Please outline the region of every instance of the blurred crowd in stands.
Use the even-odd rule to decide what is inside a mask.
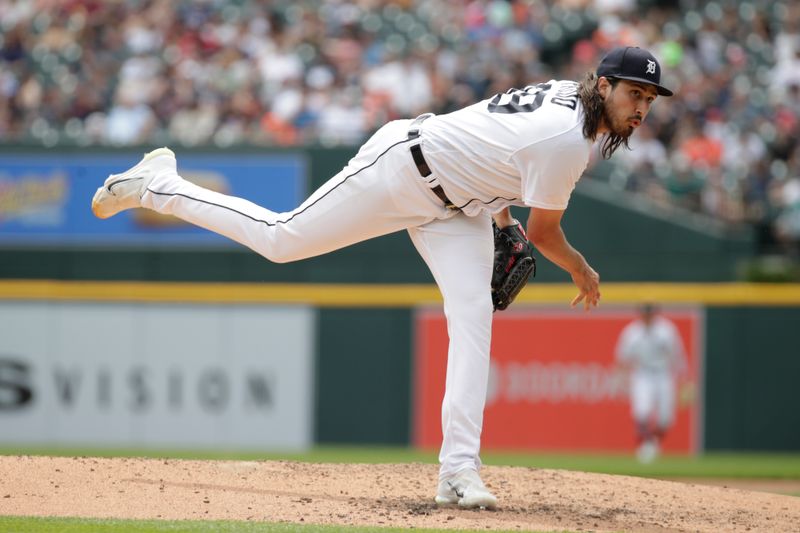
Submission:
[[[676,89],[677,97],[660,99],[631,143],[633,151],[617,154],[611,163],[596,162],[587,175],[669,207],[675,205],[731,223],[750,223],[759,229],[764,250],[798,253],[800,231],[800,3],[795,0],[702,1],[682,0],[272,0],[0,0],[0,142],[45,145],[237,146],[357,145],[386,121],[430,111],[445,113],[504,90],[554,78],[579,79],[613,45],[636,45],[648,48],[662,61],[667,86]]]

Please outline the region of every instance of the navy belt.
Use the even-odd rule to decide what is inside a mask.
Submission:
[[[411,154],[419,172],[422,177],[428,177],[432,172],[424,157],[420,144],[415,144],[410,147]],[[420,136],[421,122],[434,115],[431,113],[426,113],[416,118],[409,127],[408,134],[408,139],[415,139]],[[446,195],[443,189],[439,184],[431,189],[444,204],[446,208],[458,210],[459,208],[452,203]]]

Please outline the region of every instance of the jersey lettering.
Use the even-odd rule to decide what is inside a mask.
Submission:
[[[578,95],[578,83],[569,83],[561,86],[550,101],[554,104],[564,106],[574,111],[577,107]]]
[[[512,114],[523,112],[532,112],[538,109],[542,104],[545,96],[552,86],[547,83],[541,83],[534,86],[527,86],[522,90],[510,88],[506,93],[496,95],[488,104],[488,111],[492,113]]]

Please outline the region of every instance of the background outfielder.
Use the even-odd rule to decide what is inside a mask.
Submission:
[[[616,356],[619,363],[630,375],[630,391],[631,413],[636,426],[638,445],[637,456],[641,462],[651,462],[658,455],[661,441],[674,420],[677,380],[687,372],[687,364],[684,346],[676,326],[668,319],[657,314],[656,306],[645,303],[640,310],[640,316],[624,328],[619,337],[616,349]]]
[[[291,213],[276,213],[244,199],[226,196],[195,185],[179,177],[175,155],[166,147],[151,152],[131,170],[109,177],[93,198],[93,211],[102,219],[125,209],[143,207],[174,216],[233,239],[274,262],[288,262],[323,254],[363,240],[405,229],[427,264],[443,296],[450,341],[442,413],[443,440],[440,455],[440,477],[436,502],[471,507],[496,507],[496,499],[480,480],[480,439],[489,370],[489,355],[493,304],[491,290],[495,244],[492,215],[500,229],[518,225],[507,208],[513,205],[531,207],[527,230],[538,250],[570,274],[580,292],[572,302],[589,309],[599,301],[599,276],[567,241],[559,224],[573,188],[587,164],[593,141],[603,135],[603,155],[609,157],[642,122],[657,94],[672,95],[660,84],[660,69],[652,55],[638,48],[619,48],[606,55],[597,70],[582,81],[553,81],[516,89],[446,115],[394,121],[377,131],[344,168]],[[517,279],[527,278],[512,268],[507,273]]]

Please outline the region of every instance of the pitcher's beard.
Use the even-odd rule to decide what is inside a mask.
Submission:
[[[603,107],[601,116],[602,122],[609,130],[603,137],[601,149],[601,154],[604,159],[609,159],[617,149],[621,146],[629,149],[628,141],[633,132],[634,128],[629,124],[621,124],[613,120],[612,116],[608,111],[607,102]]]
[[[603,119],[610,129],[609,135],[619,138],[626,142],[636,129],[626,122],[619,123],[615,120],[611,116],[606,107],[603,108]]]

